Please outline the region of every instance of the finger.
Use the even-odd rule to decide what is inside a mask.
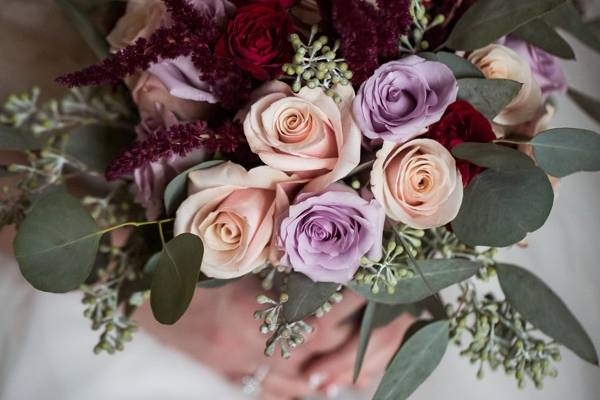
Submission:
[[[309,384],[308,380],[304,379],[303,375],[299,373],[295,376],[284,375],[273,371],[264,379],[262,386],[262,391],[266,394],[280,396],[277,398],[290,398],[310,396],[316,393],[316,392]]]

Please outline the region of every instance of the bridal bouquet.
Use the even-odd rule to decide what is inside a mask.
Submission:
[[[460,346],[482,376],[485,366],[512,374],[521,386],[529,379],[537,386],[552,375],[563,345],[588,362],[598,364],[597,353],[587,333],[559,297],[527,268],[495,261],[496,248],[519,244],[549,218],[559,178],[578,172],[600,170],[600,135],[583,129],[548,128],[555,109],[553,96],[567,93],[593,117],[599,118],[599,102],[569,88],[556,58],[574,59],[573,51],[556,29],[564,30],[599,51],[600,37],[581,19],[579,5],[565,0],[133,0],[127,2],[58,0],[59,4],[102,60],[96,65],[59,77],[56,82],[75,89],[63,99],[40,105],[38,91],[10,98],[1,113],[0,149],[13,151],[14,161],[0,169],[6,185],[0,206],[0,225],[16,224],[15,253],[23,276],[37,289],[49,292],[82,291],[86,317],[101,334],[95,353],[121,351],[135,329],[134,310],[148,298],[157,321],[172,325],[184,314],[196,290],[209,290],[239,279],[260,279],[265,292],[257,294],[257,327],[266,337],[265,354],[288,357],[302,344],[314,318],[323,318],[350,290],[366,298],[354,377],[358,377],[372,330],[408,311],[421,318],[391,360],[374,399],[406,399],[438,365],[449,343]],[[504,295],[476,292],[477,280],[497,279]],[[455,285],[459,298],[450,301],[442,290]]]

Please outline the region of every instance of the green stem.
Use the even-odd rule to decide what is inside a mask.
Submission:
[[[103,230],[96,233],[102,235],[106,233],[110,232],[114,230],[130,226],[136,227],[140,227],[142,226],[158,224],[162,234],[162,230],[161,228],[163,223],[166,223],[174,221],[174,218],[169,218],[161,220],[155,221],[137,222],[129,221],[121,224],[106,228]]]

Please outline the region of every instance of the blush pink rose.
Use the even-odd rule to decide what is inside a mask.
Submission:
[[[248,171],[239,165],[228,162],[211,168],[195,171],[189,174],[190,185],[188,198],[182,203],[177,211],[174,230],[176,235],[187,232],[192,233],[200,237],[204,245],[204,254],[201,269],[206,276],[222,279],[229,279],[242,276],[267,263],[274,229],[274,216],[289,204],[285,185],[293,179],[282,172],[266,166],[258,167]]]
[[[372,190],[375,197],[384,207],[389,218],[403,223],[413,228],[426,229],[442,226],[452,221],[456,216],[462,203],[463,191],[462,179],[453,157],[446,148],[436,141],[431,139],[416,139],[400,145],[389,142],[384,142],[383,146],[377,153],[371,174]]]
[[[354,97],[354,90],[349,86],[339,86],[335,89],[342,98],[342,102],[337,104],[320,89],[312,89],[305,87],[295,95],[290,87],[282,82],[274,81],[263,85],[254,95],[255,100],[244,118],[244,132],[251,149],[266,164],[278,170],[297,173],[302,176],[316,178],[307,184],[306,191],[318,191],[330,184],[346,176],[360,162],[361,134],[351,114],[351,104]]]

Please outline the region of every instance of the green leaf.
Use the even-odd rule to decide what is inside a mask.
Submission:
[[[328,301],[331,296],[337,291],[339,284],[326,282],[315,282],[305,275],[294,271],[289,277],[287,287],[288,301],[283,304],[283,313],[284,317],[287,322],[293,322],[298,321],[314,313],[317,309]]]
[[[105,59],[109,54],[109,47],[103,35],[96,27],[88,16],[70,0],[55,0],[61,8],[64,14],[71,23],[80,34],[89,47],[90,47],[98,59]]]
[[[465,190],[462,204],[458,214],[452,224],[453,231],[464,244],[473,246],[478,245],[497,247],[504,247],[518,242],[524,238],[528,233],[536,230],[542,226],[546,220],[552,207],[554,192],[546,174],[538,166],[527,170],[515,171],[497,171],[489,169],[477,175],[471,182]]]
[[[516,171],[527,170],[535,167],[533,160],[525,154],[517,150],[508,147],[490,143],[465,142],[457,146],[452,149],[452,154],[457,158],[468,161],[479,166],[487,168],[491,168],[498,171]]]
[[[560,298],[542,281],[535,275],[523,268],[508,264],[498,264],[496,267],[501,287],[507,298],[515,309],[528,321],[544,333],[570,349],[580,357],[593,364],[598,365],[598,357],[592,341],[582,326]]]
[[[167,215],[172,215],[187,196],[187,192],[188,174],[193,171],[209,168],[221,164],[223,160],[211,160],[199,164],[181,173],[171,180],[167,186],[164,193],[164,202]]]
[[[185,233],[175,237],[165,245],[159,259],[157,267],[152,280],[150,301],[153,314],[157,321],[163,324],[174,324],[184,314],[192,299],[200,272],[203,254],[203,246],[201,241],[196,235]]]
[[[522,84],[511,80],[501,79],[490,79],[464,78],[458,80],[459,90],[458,95],[458,99],[467,101],[486,117],[492,119],[502,111],[517,95],[521,88]]]
[[[438,321],[427,325],[419,330],[404,343],[390,364],[372,400],[405,400],[424,382],[435,369],[445,354],[449,338],[449,326],[447,321]]]
[[[484,78],[483,74],[476,66],[466,59],[449,52],[439,52],[435,53],[429,52],[419,53],[419,56],[432,61],[436,61],[444,64],[450,68],[455,76],[456,79],[471,78]]]
[[[373,328],[383,327],[394,321],[398,317],[403,314],[408,313],[416,317],[420,316],[425,309],[426,311],[426,300],[424,300],[419,302],[406,304],[391,304],[377,303],[377,305],[373,319]]]
[[[154,254],[149,258],[144,266],[143,271],[145,275],[149,275],[150,276],[154,275],[155,272],[158,266],[158,263],[162,252],[158,252]]]
[[[113,160],[132,143],[135,137],[133,131],[127,128],[96,124],[84,125],[71,132],[66,150],[67,153],[83,163],[90,169],[99,172],[103,172],[109,164]]]
[[[565,0],[479,0],[468,9],[458,22],[451,33],[445,45],[456,50],[474,50],[485,46],[508,34],[528,22],[544,14],[562,4]]]
[[[85,282],[91,272],[94,265],[102,232],[100,232],[94,220],[77,199],[61,191],[56,191],[42,197],[35,203],[18,230],[14,243],[15,255],[22,273],[26,280],[37,289],[48,292],[62,293],[75,289]]]
[[[230,283],[237,281],[239,279],[222,279],[208,278],[201,275],[199,280],[196,285],[197,288],[211,289],[215,288],[219,288],[224,286]]]
[[[19,150],[17,151],[37,150],[43,147],[34,136],[32,132],[18,128],[0,125],[0,150]]]
[[[369,301],[364,311],[359,333],[359,340],[357,354],[355,360],[353,375],[353,382],[356,382],[360,374],[365,355],[372,331],[374,326],[373,327],[374,318],[377,306],[377,303]]]
[[[544,15],[544,20],[551,26],[560,28],[570,33],[580,41],[596,51],[600,51],[600,40],[590,28],[590,27],[585,24],[575,6],[569,1],[568,1]]]
[[[537,18],[516,29],[512,34],[513,35],[526,41],[532,45],[544,50],[549,53],[564,59],[574,59],[575,55],[570,45],[550,26],[541,18]]]
[[[594,132],[582,129],[564,128],[558,128],[542,132],[534,137],[530,142],[533,147],[534,154],[537,161],[541,168],[549,174],[556,177],[563,177],[576,172],[583,171],[596,171],[600,170],[600,135]]]
[[[590,117],[594,119],[595,121],[600,122],[600,101],[589,96],[572,88],[568,89],[568,94],[573,101]]]
[[[431,287],[434,293],[452,285],[463,281],[474,275],[477,271],[479,267],[478,263],[465,259],[455,258],[453,259],[419,260],[417,261],[427,282]],[[397,283],[394,294],[389,294],[385,289],[377,293],[373,293],[369,284],[358,284],[354,282],[349,282],[348,287],[357,293],[371,301],[388,304],[402,304],[413,303],[424,299],[433,294],[428,286],[420,275],[415,273],[413,277],[400,279]]]

